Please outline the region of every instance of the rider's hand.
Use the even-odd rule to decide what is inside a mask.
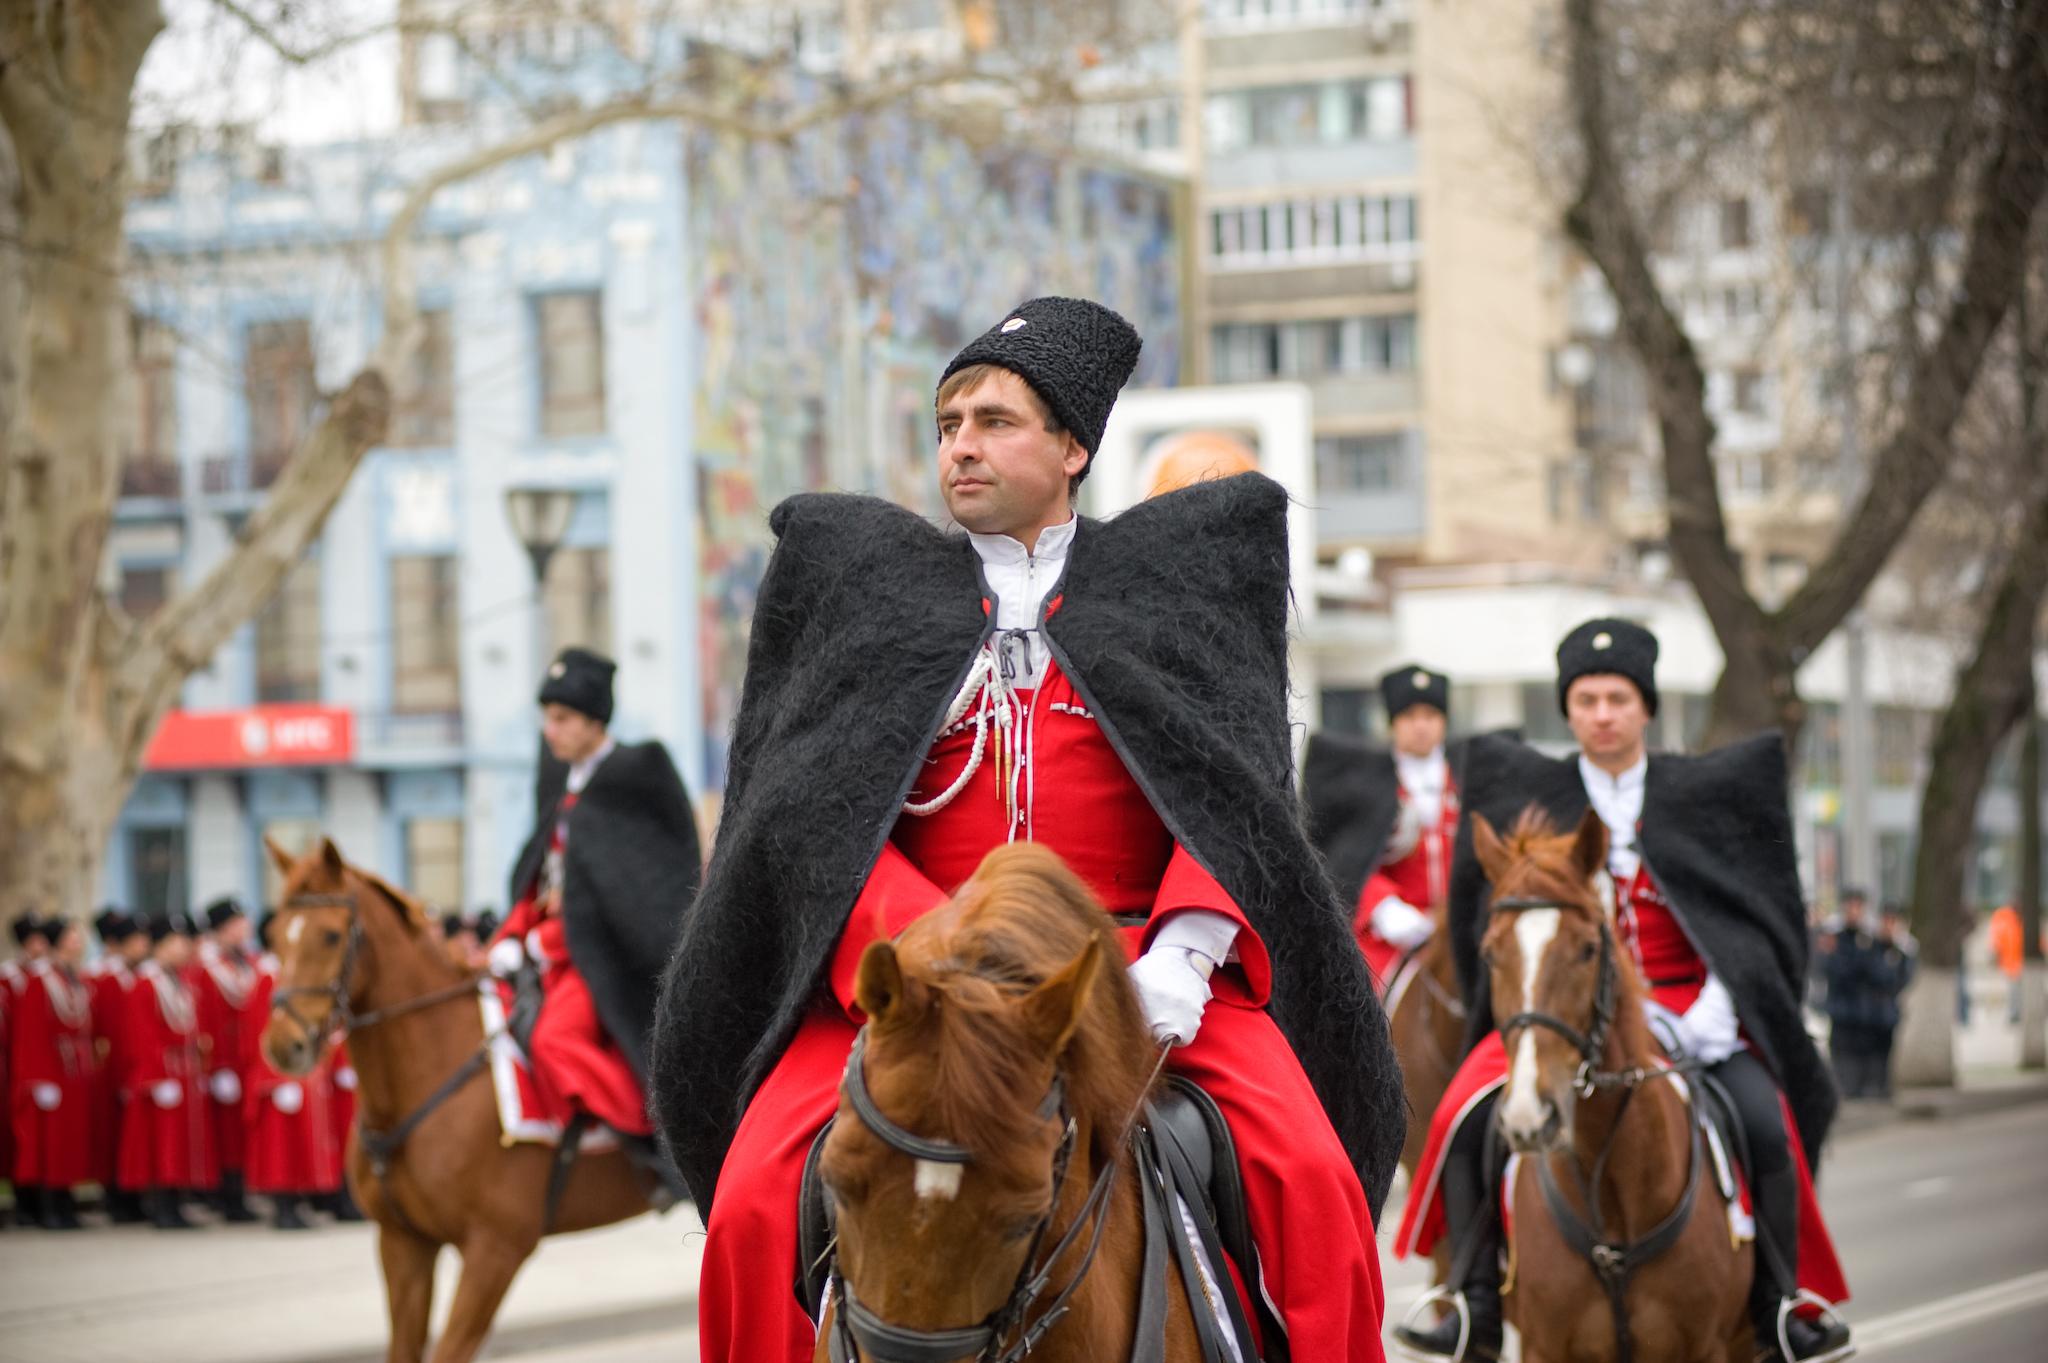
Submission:
[[[1190,948],[1154,945],[1129,968],[1130,979],[1137,992],[1142,1011],[1156,1041],[1186,1044],[1194,1039],[1211,993],[1204,965],[1213,970],[1213,964]]]
[[[303,1088],[297,1082],[287,1081],[276,1086],[272,1093],[272,1102],[279,1112],[286,1115],[296,1114],[303,1107],[304,1095]]]
[[[1371,930],[1383,940],[1403,951],[1411,950],[1422,945],[1435,932],[1435,924],[1430,916],[1396,896],[1388,895],[1371,911],[1370,922]]]
[[[1649,1030],[1662,1047],[1667,1057],[1674,1061],[1695,1057],[1696,1039],[1693,1035],[1685,1017],[1651,999],[1645,999],[1643,1006]]]
[[[222,1069],[214,1072],[209,1079],[209,1090],[216,1101],[223,1104],[233,1104],[239,1102],[242,1095],[242,1089],[239,1077],[233,1070]]]
[[[1696,1001],[1688,1008],[1682,1020],[1691,1041],[1687,1052],[1703,1064],[1714,1065],[1726,1060],[1742,1047],[1739,1031],[1739,1022],[1731,995],[1717,976],[1711,974]]]
[[[58,1084],[46,1082],[34,1084],[31,1090],[32,1099],[37,1109],[45,1112],[54,1111],[61,1105],[62,1091]]]
[[[175,1079],[164,1079],[154,1084],[149,1091],[152,1101],[161,1109],[168,1110],[179,1106],[183,1099],[183,1085]]]
[[[527,957],[522,943],[515,937],[508,936],[491,947],[487,957],[487,962],[490,973],[496,976],[508,979],[516,975]]]

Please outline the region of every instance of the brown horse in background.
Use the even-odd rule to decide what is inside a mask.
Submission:
[[[1559,836],[1540,810],[1531,809],[1504,841],[1482,815],[1472,814],[1475,852],[1493,887],[1492,912],[1480,953],[1490,975],[1494,1022],[1501,1028],[1511,1067],[1495,1115],[1522,1164],[1509,1195],[1512,1217],[1504,1311],[1521,1333],[1523,1363],[1607,1363],[1627,1356],[1664,1363],[1750,1363],[1752,1334],[1746,1309],[1754,1253],[1748,1241],[1736,1244],[1686,1097],[1659,1061],[1642,1010],[1643,987],[1632,961],[1619,954],[1594,879],[1607,861],[1607,829],[1590,811],[1573,833]],[[1605,1277],[1563,1237],[1544,1188],[1545,1173],[1575,1219],[1608,1247],[1654,1244],[1658,1227],[1671,1227],[1669,1243],[1619,1278]]]
[[[1455,963],[1450,946],[1446,906],[1438,904],[1431,913],[1437,930],[1418,948],[1401,956],[1387,985],[1385,998],[1391,1038],[1401,1068],[1408,1107],[1407,1131],[1400,1162],[1412,1180],[1427,1141],[1431,1119],[1459,1065],[1466,1023],[1466,1010],[1460,999]],[[1439,1282],[1449,1270],[1449,1237],[1441,1237],[1433,1253]]]
[[[1123,1358],[1135,1332],[1144,1244],[1140,1181],[1127,1133],[1159,1060],[1127,976],[1113,922],[1055,853],[1020,842],[993,850],[949,905],[914,922],[896,942],[871,944],[859,965],[856,998],[870,1020],[851,1064],[880,1118],[857,1107],[849,1078],[819,1165],[837,1208],[837,1280],[814,1356],[827,1361],[848,1288],[862,1310],[902,1331],[947,1332],[972,1328],[1004,1307],[1032,1264],[1050,1270],[1044,1296],[1018,1313],[1017,1326],[1028,1325],[1079,1275],[1064,1316],[1030,1352],[1047,1363]],[[1184,1290],[1167,1272],[1166,1360],[1199,1360],[1201,1351]],[[1088,1262],[1086,1212],[1099,1179],[1106,1179],[1099,1252]],[[943,1165],[905,1153],[907,1141],[950,1144],[971,1160]],[[1008,1327],[987,1346],[964,1345],[958,1356],[992,1356],[1016,1344]],[[1057,1093],[1072,1124],[1063,1178],[1057,1175],[1066,1128],[1046,1100]]]
[[[357,1124],[350,1138],[346,1169],[355,1197],[378,1228],[378,1247],[390,1317],[389,1363],[421,1363],[426,1354],[436,1255],[445,1244],[457,1248],[463,1264],[447,1328],[431,1355],[432,1363],[468,1363],[480,1350],[505,1293],[544,1233],[573,1232],[621,1221],[649,1209],[650,1186],[621,1151],[584,1154],[569,1169],[552,1225],[544,1225],[554,1147],[501,1141],[475,979],[450,962],[416,902],[380,878],[347,864],[326,838],[297,860],[266,839],[266,847],[284,880],[275,938],[281,973],[262,1043],[265,1059],[282,1074],[304,1075],[318,1062],[326,1038],[344,1030],[359,1078]],[[417,1116],[417,1123],[381,1168],[365,1150],[363,1132],[396,1133]]]

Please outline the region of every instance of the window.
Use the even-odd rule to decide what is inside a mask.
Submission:
[[[460,634],[457,560],[451,556],[396,556],[390,561],[392,600],[393,711],[403,714],[459,712],[460,708]]]
[[[559,549],[550,561],[544,598],[551,645],[556,648],[579,646],[607,654],[611,653],[611,602],[608,548]]]
[[[1557,690],[1553,682],[1522,683],[1520,688],[1523,713],[1523,729],[1525,740],[1533,744],[1573,742],[1572,735],[1561,709]]]
[[[540,349],[541,433],[549,437],[570,437],[603,434],[605,428],[604,357],[600,295],[595,292],[542,294],[536,301]]]
[[[257,615],[255,636],[257,665],[256,692],[259,703],[311,702],[319,699],[321,656],[321,601],[319,560],[310,554],[292,568],[277,591]]]
[[[1410,482],[1406,438],[1401,432],[1376,434],[1317,437],[1315,445],[1318,486],[1322,492],[1387,492],[1405,489]]]
[[[1722,202],[1720,216],[1720,244],[1724,250],[1745,249],[1753,245],[1751,213],[1751,207],[1747,198],[1732,198]]]
[[[463,824],[461,818],[415,818],[406,822],[405,831],[407,885],[416,897],[435,910],[448,911],[460,909],[465,901],[463,866]]]
[[[1212,362],[1219,382],[1259,381],[1276,378],[1303,378],[1407,372],[1415,366],[1415,319],[1411,313],[1380,316],[1318,319],[1286,323],[1230,323],[1217,326],[1212,333]]]
[[[1791,199],[1789,214],[1791,232],[1796,235],[1825,236],[1831,231],[1833,219],[1833,195],[1827,187],[1809,184],[1795,190]]]
[[[1841,781],[1841,729],[1839,706],[1830,701],[1811,704],[1806,722],[1802,727],[1799,738],[1801,782],[1804,787],[1828,789],[1840,787]]]
[[[175,569],[168,565],[153,565],[139,566],[123,565],[121,570],[119,598],[123,610],[135,621],[146,620],[165,605],[174,589]]]
[[[388,444],[396,448],[445,447],[454,444],[453,387],[453,349],[449,310],[437,309],[421,313],[421,338],[414,356],[413,391],[408,401],[393,413]]]
[[[130,859],[130,902],[135,913],[146,917],[159,917],[186,911],[185,831],[180,827],[130,829],[128,836]]]
[[[1416,256],[1418,218],[1413,195],[1344,195],[1226,207],[1211,211],[1211,254],[1218,268],[1267,268],[1346,261],[1412,261]]]
[[[176,410],[176,337],[170,328],[160,321],[138,315],[131,318],[131,336],[135,391],[135,419],[122,471],[121,494],[125,496],[174,497],[179,493]]]
[[[1732,410],[1745,415],[1761,416],[1766,414],[1766,381],[1761,371],[1755,368],[1742,368],[1732,372],[1731,397]]]
[[[1327,732],[1370,736],[1375,733],[1375,721],[1378,717],[1379,697],[1375,688],[1325,688],[1320,693],[1322,729]]]
[[[1911,787],[1918,781],[1921,756],[1926,738],[1931,737],[1933,718],[1930,714],[1901,707],[1879,705],[1874,708],[1875,783],[1880,786]]]
[[[248,408],[248,443],[251,485],[263,488],[273,481],[308,433],[316,396],[313,353],[308,322],[301,318],[252,323],[245,333],[244,377]]]

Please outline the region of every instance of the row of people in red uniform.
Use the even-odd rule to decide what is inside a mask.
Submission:
[[[88,934],[78,922],[27,916],[13,924],[18,956],[0,965],[0,1089],[8,1103],[0,1130],[0,1163],[13,1183],[16,1221],[53,1230],[79,1229],[78,1188],[97,1184],[111,1221],[147,1221],[161,1229],[190,1228],[187,1205],[202,1201],[229,1222],[254,1221],[247,1193],[269,1197],[278,1228],[303,1228],[309,1202],[353,1218],[342,1176],[342,1154],[354,1107],[354,1074],[342,1049],[311,1076],[292,1080],[273,1071],[259,1050],[276,974],[274,957],[252,950],[250,921],[231,900],[210,905],[203,937],[182,915],[140,920],[110,909],[94,920],[100,951],[88,962]]]

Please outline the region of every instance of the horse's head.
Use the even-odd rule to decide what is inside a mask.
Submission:
[[[1008,1302],[1060,1201],[1086,1191],[1088,1171],[1116,1158],[1124,1120],[1144,1093],[1152,1057],[1111,920],[1056,855],[1032,844],[1014,844],[992,852],[950,905],[915,922],[894,943],[876,942],[863,954],[857,978],[857,1001],[868,1018],[819,1167],[838,1209],[838,1272],[864,1311],[904,1330],[944,1331],[981,1326]]]
[[[1494,1021],[1509,1049],[1510,1071],[1497,1115],[1511,1148],[1523,1154],[1553,1150],[1567,1141],[1586,1066],[1597,1066],[1614,1021],[1621,973],[1596,880],[1606,864],[1607,830],[1590,810],[1572,833],[1559,835],[1540,809],[1526,810],[1505,840],[1482,815],[1472,815],[1473,849],[1492,886],[1492,913],[1481,944],[1481,959],[1489,973]]]
[[[272,948],[279,961],[279,976],[261,1041],[264,1057],[282,1075],[304,1075],[314,1067],[329,1036],[346,1025],[351,1011],[360,1008],[373,970],[372,926],[365,915],[381,912],[397,916],[411,932],[423,930],[418,907],[384,880],[347,864],[331,840],[324,838],[297,859],[266,837],[265,848],[284,881],[272,931]]]

